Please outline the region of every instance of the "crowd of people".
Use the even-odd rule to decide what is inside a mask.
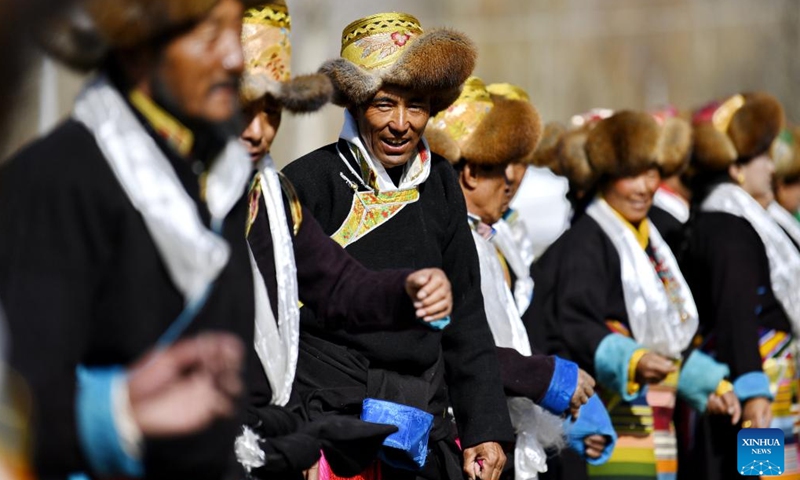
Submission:
[[[360,479],[677,480],[737,478],[736,437],[739,429],[777,427],[785,434],[783,478],[798,478],[796,336],[800,328],[800,132],[788,127],[780,101],[766,92],[742,92],[687,109],[595,110],[577,114],[567,123],[544,121],[529,93],[505,80],[473,76],[479,52],[466,34],[450,29],[427,29],[410,13],[381,13],[355,20],[342,30],[340,57],[324,63],[314,75],[291,75],[291,18],[284,0],[75,0],[51,11],[36,36],[47,54],[71,67],[92,73],[67,120],[14,155],[0,169],[0,474],[1,478],[294,479],[317,480]],[[270,153],[284,112],[310,114],[330,102],[344,108],[340,137],[277,170]],[[530,230],[551,228],[519,201],[542,170],[568,182],[567,230],[540,254]],[[11,75],[0,87],[0,97],[12,95],[17,81]]]

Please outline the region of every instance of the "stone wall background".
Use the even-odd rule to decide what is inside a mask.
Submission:
[[[512,82],[526,89],[545,120],[567,120],[571,115],[595,107],[626,108],[650,108],[669,103],[685,109],[737,91],[761,89],[774,93],[784,104],[789,119],[800,123],[800,0],[344,0],[289,0],[293,21],[294,71],[301,74],[315,70],[324,60],[338,55],[341,29],[352,20],[381,11],[405,11],[418,17],[425,28],[448,26],[468,33],[479,47],[477,74],[488,82]],[[35,58],[10,130],[0,137],[0,159],[50,127],[67,113],[82,78]],[[273,150],[276,161],[282,164],[335,139],[341,125],[341,109],[330,105],[317,115],[294,117],[287,115]]]

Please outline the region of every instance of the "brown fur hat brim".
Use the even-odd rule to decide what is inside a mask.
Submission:
[[[590,164],[586,148],[586,144],[589,134],[589,128],[584,127],[579,129],[566,132],[560,137],[556,147],[557,169],[556,173],[567,178],[571,185],[581,190],[588,190],[597,179],[597,174]]]
[[[666,119],[664,124],[661,127],[661,135],[658,144],[658,161],[661,171],[661,175],[666,178],[682,173],[688,165],[692,144],[692,130],[691,126],[687,121],[680,118],[671,117]]]
[[[769,151],[772,143],[781,131],[784,124],[784,115],[783,108],[778,100],[771,95],[762,92],[745,94],[745,103],[734,115],[728,128],[727,134],[731,139],[736,150],[740,161],[746,161]]]
[[[199,19],[213,8],[220,0],[75,0],[73,4],[44,23],[41,30],[36,32],[40,45],[47,53],[68,66],[86,72],[100,66],[110,51],[135,47]],[[240,0],[246,8],[269,3],[285,6],[285,0],[266,2],[262,0]]]
[[[502,97],[492,96],[493,107],[461,148],[461,157],[470,163],[478,165],[491,166],[519,162],[528,158],[535,150],[541,137],[542,131],[541,120],[537,111],[529,102],[506,99]]]
[[[278,82],[263,75],[249,75],[245,74],[242,79],[240,96],[244,105],[256,102],[268,95],[272,96],[282,107],[293,113],[307,113],[317,111],[329,102],[333,93],[333,88],[328,77],[321,74],[304,75],[296,77],[287,82]]]
[[[459,97],[461,86],[471,74],[474,69],[477,55],[476,47],[468,37],[461,33],[447,29],[435,29],[423,34],[411,43],[401,57],[393,64],[387,67],[373,70],[366,70],[343,58],[334,59],[325,63],[319,71],[331,79],[334,89],[333,102],[340,106],[351,107],[363,105],[370,101],[383,85],[392,85],[418,92],[431,95],[431,112],[432,116],[446,108]]]
[[[800,128],[796,127],[784,130],[774,143],[771,149],[771,155],[775,163],[775,171],[774,175],[777,180],[791,180],[800,179],[800,144],[797,143],[800,141]]]
[[[601,175],[607,175],[613,178],[632,175],[654,167],[658,167],[658,144],[660,136],[660,129],[654,118],[647,113],[630,111],[620,111],[610,117],[600,121],[589,133],[586,143],[586,149],[592,169]]]
[[[696,171],[710,173],[724,171],[737,160],[737,151],[731,139],[725,134],[718,130],[710,123],[702,123],[694,126],[693,131],[693,147],[691,157],[691,163]]]
[[[541,140],[533,154],[529,158],[527,162],[534,166],[553,169],[558,162],[558,158],[556,152],[559,140],[566,131],[566,127],[561,122],[549,122],[544,125]]]
[[[450,163],[454,165],[458,164],[462,157],[460,148],[456,142],[444,131],[433,127],[429,123],[424,135],[430,147],[431,151],[445,158]]]

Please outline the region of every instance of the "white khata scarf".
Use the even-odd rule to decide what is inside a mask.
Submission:
[[[418,153],[405,166],[399,185],[395,185],[383,165],[379,162],[373,159],[364,145],[359,134],[357,122],[346,108],[344,114],[344,124],[339,137],[347,142],[353,155],[359,163],[362,172],[358,175],[344,156],[340,154],[342,159],[353,174],[362,181],[365,186],[376,192],[394,192],[414,188],[425,182],[429,177],[431,168],[430,149],[424,136],[418,146]]]
[[[633,338],[643,346],[669,358],[681,358],[681,353],[690,345],[699,325],[697,308],[692,295],[673,254],[654,226],[650,224],[650,245],[662,271],[657,271],[649,257],[637,241],[633,233],[602,198],[596,198],[587,209],[587,213],[595,220],[610,239],[618,252],[621,264],[621,278],[626,309]]]
[[[495,343],[498,347],[514,349],[524,356],[532,356],[530,342],[513,297],[506,283],[495,246],[491,242],[493,230],[471,214],[469,220],[479,259],[481,279],[481,287],[486,315]],[[564,445],[563,429],[560,419],[534,404],[530,399],[522,397],[509,397],[508,402],[509,410],[517,436],[515,448],[515,480],[535,480],[540,472],[547,472],[545,448]]]
[[[800,254],[790,238],[768,212],[751,195],[735,184],[721,184],[715,188],[701,206],[702,211],[730,213],[748,221],[758,234],[764,244],[769,263],[772,290],[789,318],[795,335],[800,335]]]
[[[768,206],[768,211],[770,215],[791,238],[797,245],[800,245],[800,222],[788,211],[777,202],[773,202]]]
[[[228,262],[231,248],[222,237],[204,225],[194,202],[185,190],[168,159],[131,110],[121,95],[105,76],[99,76],[85,87],[77,99],[72,116],[85,125],[94,136],[98,146],[132,204],[141,215],[172,281],[183,296],[187,305],[198,305],[210,286]],[[215,230],[220,229],[224,219],[237,202],[241,201],[250,173],[249,157],[237,138],[231,138],[226,147],[212,164],[207,176],[206,201]]]
[[[299,342],[299,299],[296,266],[291,233],[288,227],[280,181],[271,156],[267,155],[259,162],[258,171],[266,212],[269,217],[276,273],[278,300],[278,319],[276,323],[264,279],[250,250],[250,260],[254,278],[255,300],[255,326],[254,345],[272,390],[272,404],[282,406],[288,403],[297,365]]]
[[[503,255],[516,277],[513,295],[518,311],[520,315],[528,309],[532,300],[534,291],[534,281],[530,275],[530,264],[525,260],[523,247],[519,243],[511,224],[502,219],[493,226],[497,232],[491,241]],[[529,240],[525,237],[528,242],[528,246],[532,247]]]
[[[690,215],[690,210],[689,205],[676,195],[660,187],[656,192],[653,201],[653,205],[658,207],[675,217],[679,222],[684,223],[688,222]]]

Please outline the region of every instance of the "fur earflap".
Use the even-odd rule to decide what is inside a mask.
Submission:
[[[729,137],[715,128],[711,123],[701,123],[693,127],[693,137],[692,164],[697,171],[708,172],[720,172],[724,171],[732,164],[736,161],[737,155],[736,149],[733,143]]]
[[[540,139],[542,127],[540,117],[535,109],[529,102],[510,100],[492,95],[493,107],[461,148],[461,157],[471,163],[489,166],[504,164],[521,161],[529,157],[536,148]]]
[[[659,126],[650,114],[631,111],[620,111],[612,116],[599,122],[589,133],[586,146],[589,161],[593,169],[598,173],[608,175],[612,177],[621,177],[641,172],[652,167],[658,167],[658,143],[660,135]]]
[[[547,122],[544,126],[541,140],[537,148],[529,158],[529,162],[535,166],[553,169],[558,162],[557,152],[557,148],[560,138],[566,132],[566,128],[561,122]]]
[[[361,105],[371,100],[383,85],[394,85],[431,95],[432,116],[445,109],[458,98],[461,86],[474,69],[477,55],[476,48],[470,39],[461,33],[446,29],[439,29],[426,32],[413,41],[399,59],[390,66],[373,70],[366,70],[343,58],[327,61],[319,71],[329,76],[334,88],[333,102],[338,105],[346,107]]]
[[[565,132],[560,138],[556,147],[556,155],[558,162],[558,174],[566,177],[573,186],[580,190],[588,190],[596,180],[597,176],[589,161],[586,149],[586,144],[589,134],[589,128],[584,127],[579,129]]]
[[[662,176],[666,178],[679,174],[684,170],[688,164],[691,151],[692,141],[692,129],[689,123],[685,120],[675,117],[671,117],[666,119],[664,123],[661,127],[661,134],[658,144],[658,161]]]
[[[781,105],[776,98],[763,92],[744,94],[745,103],[734,115],[728,128],[728,135],[731,139],[737,152],[739,161],[751,159],[768,151],[784,125],[784,113]]]
[[[456,165],[461,160],[461,150],[458,145],[445,131],[431,127],[429,125],[425,132],[425,138],[430,146],[431,151],[447,159],[452,165]]]
[[[292,112],[299,113],[306,113],[318,110],[329,102],[333,93],[333,87],[328,77],[318,74],[313,74],[309,75],[302,75],[294,78],[290,81],[282,84],[279,100],[284,108]]]
[[[200,18],[215,6],[219,0],[84,0],[77,1],[47,22],[37,36],[42,47],[46,52],[67,65],[78,70],[87,71],[100,66],[110,50],[134,47]],[[269,3],[285,6],[285,0],[267,2],[255,0],[241,0],[246,8]]]

